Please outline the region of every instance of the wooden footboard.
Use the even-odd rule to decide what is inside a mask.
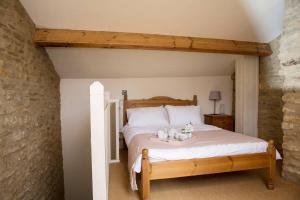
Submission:
[[[141,198],[144,200],[148,200],[150,197],[150,181],[153,180],[181,177],[209,174],[228,172],[247,170],[256,169],[261,169],[263,168],[267,170],[267,177],[266,184],[268,189],[274,189],[274,182],[276,170],[276,150],[274,146],[274,142],[271,140],[268,145],[267,151],[263,153],[249,154],[230,156],[207,158],[184,160],[168,161],[149,163],[148,150],[144,149],[142,153],[142,163],[141,186],[140,193],[141,191]]]

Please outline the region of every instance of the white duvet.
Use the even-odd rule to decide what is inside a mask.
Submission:
[[[198,147],[188,148],[161,149],[149,149],[149,154],[150,162],[155,162],[167,160],[179,160],[183,159],[204,158],[220,156],[232,155],[245,154],[258,153],[265,152],[268,145],[268,143],[261,139],[250,137],[245,135],[245,137],[253,139],[249,142],[245,142],[237,144],[231,144],[229,139],[228,144],[224,145],[218,145],[218,138],[209,138],[210,141],[202,141],[208,144],[206,145],[202,145]],[[127,145],[129,148],[130,143],[134,136],[147,133],[147,134],[151,133],[155,134],[159,130],[166,127],[129,127],[127,124],[123,129],[123,134]],[[221,130],[223,130],[219,128],[214,126],[202,124],[194,126],[194,132],[202,132]],[[133,167],[135,172],[140,173],[141,171],[141,154],[135,162]],[[281,159],[280,153],[276,152],[276,158]],[[179,131],[183,127],[177,127]],[[255,141],[252,140],[255,139]]]

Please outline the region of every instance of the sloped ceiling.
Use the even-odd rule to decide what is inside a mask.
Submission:
[[[33,0],[20,0],[38,27],[73,29],[149,33],[204,37],[264,42],[269,42],[281,33],[283,9],[284,5],[283,0],[232,0],[228,1],[220,0],[186,0],[182,1],[166,0],[55,0],[48,1]],[[168,73],[170,76],[211,75],[228,75],[233,68],[233,56],[227,55],[156,51],[134,50],[96,49],[66,49],[50,48],[48,52],[57,70],[62,78],[81,78],[126,77],[141,77],[164,76]]]
[[[78,49],[80,48],[67,49],[49,48],[48,51],[51,58],[54,62],[57,71],[61,77],[68,78],[112,78],[131,77],[135,78],[142,77],[184,77],[226,75],[231,75],[234,71],[234,55],[214,54],[209,54],[190,52],[161,51],[139,50],[109,49]]]

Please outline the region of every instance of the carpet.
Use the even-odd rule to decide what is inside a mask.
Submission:
[[[280,166],[278,171],[274,190],[267,190],[263,181],[264,174],[262,170],[258,170],[218,174],[179,178],[164,180],[151,181],[151,200],[230,200],[252,200],[256,199],[271,200],[300,200],[300,186],[285,180],[280,175]],[[129,184],[129,179],[127,165],[127,150],[122,150],[120,154],[121,162],[112,164],[110,166],[109,200],[138,200],[139,198],[138,192],[131,191]]]

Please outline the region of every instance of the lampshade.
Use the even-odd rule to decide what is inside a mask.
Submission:
[[[221,100],[221,92],[219,91],[211,91],[209,95],[209,100]]]

